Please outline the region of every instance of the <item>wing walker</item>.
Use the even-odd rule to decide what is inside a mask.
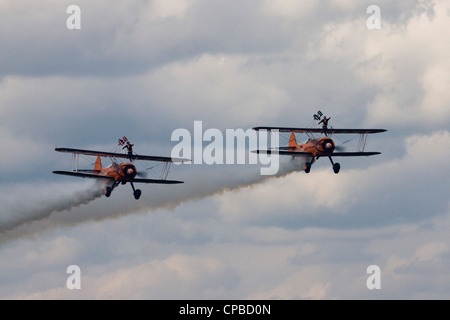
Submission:
[[[132,186],[134,198],[139,199],[141,195],[141,190],[135,188],[134,183],[178,184],[184,182],[176,180],[167,180],[170,164],[191,161],[190,159],[134,154],[133,145],[125,136],[118,141],[121,149],[126,149],[128,153],[98,151],[68,148],[55,148],[59,152],[71,153],[73,157],[72,171],[52,171],[56,174],[101,180],[107,183],[104,192],[106,197],[110,196],[112,191],[120,184],[124,185],[128,183]],[[337,129],[329,126],[330,117],[325,116],[319,111],[314,116],[314,120],[318,121],[317,125],[323,127],[309,128],[285,127],[253,127],[257,131],[264,130],[290,133],[288,146],[268,149],[269,150],[255,150],[251,152],[270,154],[274,153],[285,156],[290,156],[294,159],[301,159],[302,168],[306,173],[310,172],[312,164],[322,157],[328,157],[331,163],[334,173],[339,173],[341,167],[339,163],[333,161],[333,157],[352,157],[369,156],[381,154],[381,152],[368,152],[364,150],[368,135],[388,131],[384,129]],[[163,168],[159,179],[141,178],[139,173],[134,163],[136,161],[154,161],[163,163]],[[332,137],[341,134],[359,134],[357,150],[352,152],[345,152],[341,146],[337,146]],[[80,155],[97,157],[95,162],[94,169],[90,170],[84,169],[78,169],[78,161]],[[302,144],[297,144],[296,133],[303,133],[308,136],[308,140]],[[101,158],[109,158],[112,164],[107,167],[103,167]],[[127,159],[127,162],[121,162],[117,159]]]
[[[382,129],[342,129],[328,128],[329,119],[320,110],[314,116],[314,120],[319,121],[318,125],[322,124],[322,128],[306,128],[284,127],[254,127],[253,129],[257,131],[262,130],[284,132],[291,133],[288,146],[265,150],[255,150],[256,153],[277,153],[280,155],[292,156],[294,158],[304,158],[306,161],[302,168],[306,173],[310,172],[312,164],[321,157],[328,157],[332,165],[334,173],[339,173],[340,169],[340,164],[333,161],[333,157],[350,157],[369,156],[381,154],[381,152],[368,152],[364,151],[368,134],[380,133],[388,130]],[[359,140],[356,152],[343,152],[341,146],[337,146],[331,137],[336,134],[359,134]],[[295,133],[305,133],[309,138],[305,143],[297,144]],[[315,137],[315,134],[323,134],[323,137]]]
[[[132,145],[125,136],[119,140],[119,146],[123,146],[122,149],[127,148],[127,154],[121,153],[78,149],[66,148],[55,148],[55,151],[69,153],[73,156],[73,171],[53,171],[55,174],[94,179],[104,181],[106,184],[104,191],[106,197],[110,196],[112,191],[120,184],[124,185],[128,183],[131,185],[135,199],[139,199],[142,193],[140,189],[135,188],[134,183],[175,184],[183,183],[184,181],[172,180],[167,179],[171,163],[190,161],[189,159],[166,157],[146,155],[139,155],[133,153]],[[151,161],[162,162],[164,165],[159,179],[136,178],[141,175],[134,164],[135,161]],[[78,169],[79,155],[93,156],[97,156],[93,170]],[[107,167],[102,166],[101,158],[109,158],[112,163]],[[121,162],[117,159],[127,159],[129,162]]]

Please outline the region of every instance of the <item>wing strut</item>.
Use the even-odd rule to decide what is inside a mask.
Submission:
[[[358,145],[358,152],[364,152],[364,151],[366,144],[368,133],[360,133],[360,135]]]
[[[72,171],[76,172],[78,171],[79,155],[78,153],[73,153],[72,156]]]
[[[170,169],[171,163],[172,162],[165,162],[164,161],[163,166],[162,172],[160,177],[162,180],[166,180]]]

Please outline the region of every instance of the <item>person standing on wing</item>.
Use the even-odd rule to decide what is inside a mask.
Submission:
[[[130,156],[130,160],[132,155],[133,155],[133,151],[132,146],[133,148],[134,144],[132,144],[128,141],[126,145],[123,147],[122,148],[122,149],[127,148],[128,154]]]
[[[325,136],[327,136],[328,122],[331,118],[332,117],[328,118],[325,115],[324,117],[319,123],[319,124],[323,123],[322,127],[324,131]]]

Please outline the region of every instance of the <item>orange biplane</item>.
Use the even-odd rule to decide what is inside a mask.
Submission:
[[[328,157],[332,164],[334,173],[339,173],[341,164],[333,162],[332,157],[341,157],[370,156],[380,154],[382,152],[365,152],[364,150],[368,134],[378,133],[388,131],[384,129],[336,129],[327,127],[329,118],[324,117],[325,121],[322,128],[301,128],[279,127],[256,127],[252,129],[257,131],[262,130],[283,132],[287,132],[291,133],[288,146],[274,149],[264,150],[256,150],[255,153],[277,153],[281,155],[303,158],[307,161],[303,164],[303,169],[306,173],[310,172],[312,164],[321,157]],[[342,147],[336,146],[334,141],[330,137],[334,134],[360,134],[358,146],[358,150],[354,152],[341,152]],[[296,140],[295,133],[306,133],[309,138],[305,143],[298,144]],[[319,111],[314,117],[315,120],[320,120],[323,114]],[[323,137],[315,137],[313,133],[320,133],[326,135]]]
[[[132,154],[129,150],[128,154],[77,149],[67,148],[55,148],[55,151],[73,153],[73,171],[52,171],[56,174],[96,179],[104,181],[111,184],[105,187],[104,193],[106,197],[109,197],[114,188],[121,184],[130,183],[135,199],[139,199],[142,193],[140,189],[135,189],[134,183],[146,183],[169,184],[174,184],[183,183],[183,181],[171,180],[167,180],[167,177],[171,163],[178,162],[191,161],[188,159],[142,155]],[[135,178],[140,175],[132,162],[136,160],[156,161],[165,163],[164,164],[160,179]],[[93,156],[97,157],[93,170],[78,170],[78,161],[79,155]],[[101,157],[107,157],[111,159],[112,163],[109,167],[102,167]],[[116,159],[124,158],[129,159],[130,162],[119,163]]]

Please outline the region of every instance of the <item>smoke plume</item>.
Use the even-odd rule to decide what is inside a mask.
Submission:
[[[271,176],[260,176],[259,166],[245,165],[201,166],[185,164],[176,169],[177,173],[172,178],[184,180],[185,184],[175,185],[139,185],[143,192],[141,198],[136,201],[128,184],[117,188],[108,199],[92,201],[102,196],[104,185],[84,180],[74,183],[68,183],[13,187],[0,195],[2,206],[0,218],[0,244],[19,238],[60,226],[68,226],[89,221],[98,221],[106,219],[116,218],[133,213],[146,212],[163,208],[171,210],[185,202],[197,200],[229,191],[234,191],[267,181],[271,179],[283,177],[299,168],[299,160],[294,161],[289,157],[280,157],[280,167],[277,175]],[[65,214],[52,214],[66,210]]]
[[[96,183],[84,183],[74,184],[55,184],[40,186],[34,185],[15,187],[10,188],[1,194],[1,201],[2,205],[0,219],[0,232],[13,229],[23,224],[29,223],[47,218],[54,212],[58,212],[68,210],[90,202],[100,197],[103,193],[103,185]]]

